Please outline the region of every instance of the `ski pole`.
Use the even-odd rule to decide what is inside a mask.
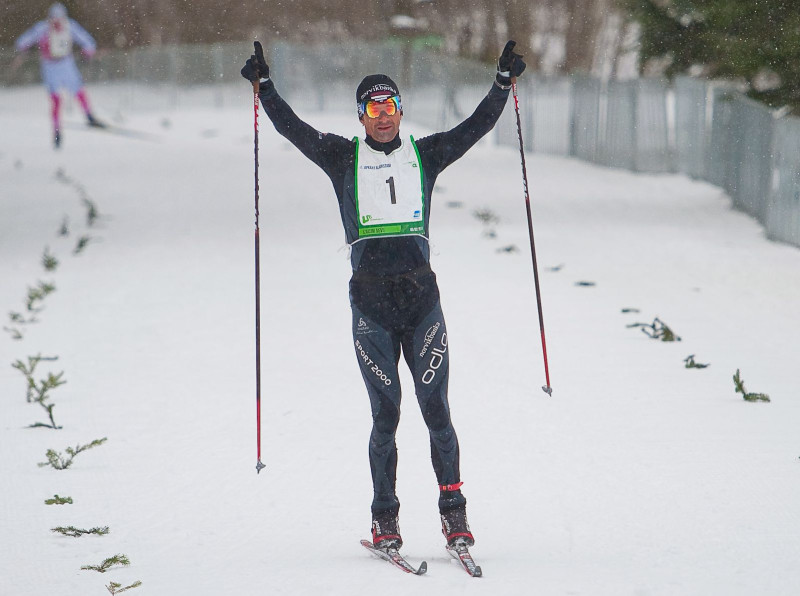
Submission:
[[[258,154],[259,132],[258,125],[259,103],[259,81],[253,81],[254,103],[254,157],[255,199],[255,317],[256,351],[256,399],[257,411],[256,415],[257,437],[257,462],[256,469],[258,474],[265,466],[261,461],[261,390],[260,325],[260,265],[259,258],[260,254],[259,239],[259,176],[258,172],[259,166]]]
[[[532,260],[539,322],[546,380],[546,385],[541,388],[549,395],[552,395],[552,389],[550,384],[542,307],[537,262],[535,249],[533,228],[525,159],[518,98],[516,77],[511,78],[513,96],[515,105],[516,121],[520,149],[523,183]]]

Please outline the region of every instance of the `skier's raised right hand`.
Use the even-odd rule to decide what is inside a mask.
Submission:
[[[522,59],[522,55],[518,54],[513,51],[516,45],[515,41],[509,40],[505,46],[498,60],[497,73],[497,81],[504,87],[511,85],[511,79],[519,77],[526,68],[526,64]]]
[[[247,60],[244,66],[241,70],[241,75],[245,78],[252,82],[256,82],[265,79],[269,79],[269,68],[264,57],[263,49],[260,42],[254,41],[254,49],[255,53]]]

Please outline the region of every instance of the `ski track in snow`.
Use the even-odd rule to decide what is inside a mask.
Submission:
[[[23,310],[26,288],[47,279],[57,286],[21,342],[0,334],[0,394],[2,401],[0,592],[3,596],[104,594],[108,581],[144,583],[130,594],[211,595],[401,594],[694,595],[794,595],[800,582],[799,384],[793,367],[800,333],[800,250],[767,241],[759,224],[732,208],[718,188],[680,176],[635,174],[542,155],[527,156],[553,396],[543,394],[544,377],[518,152],[483,141],[439,178],[433,200],[432,265],[439,279],[451,348],[450,402],[462,452],[462,476],[482,579],[470,579],[446,553],[440,531],[428,441],[405,368],[401,379],[407,395],[400,427],[398,484],[405,557],[430,564],[426,577],[407,577],[367,554],[357,541],[369,535],[368,401],[352,351],[347,286],[349,267],[336,201],[328,179],[261,119],[262,457],[267,469],[255,474],[252,111],[245,95],[241,109],[131,112],[123,126],[159,136],[156,143],[69,127],[60,152],[51,150],[45,93],[32,88],[0,93],[0,313]],[[38,365],[37,373],[64,371],[67,384],[51,392],[59,430],[25,428],[47,414],[25,400],[25,379],[9,364],[40,352],[60,359]],[[38,468],[47,448],[63,449],[106,436],[108,443],[78,455],[69,471]],[[314,127],[348,136],[360,133],[355,117],[300,112]],[[656,342],[628,324],[661,318],[683,341]],[[57,525],[110,526],[108,537],[63,538],[49,531]],[[86,189],[102,217],[89,229],[77,189],[56,178],[59,170]],[[118,553],[128,554],[132,565],[102,575],[79,568]],[[749,391],[769,393],[771,404],[749,404],[734,392],[732,377],[738,367]],[[499,219],[490,239],[473,211],[489,208]],[[46,246],[61,262],[56,272],[46,273],[39,262]],[[45,506],[43,500],[57,494],[74,498],[74,505]],[[710,368],[687,371],[682,362],[691,353]],[[94,238],[81,255],[70,254],[82,233]],[[425,136],[408,113],[402,132]],[[56,235],[67,216],[71,235]]]

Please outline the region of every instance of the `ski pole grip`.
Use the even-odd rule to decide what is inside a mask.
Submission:
[[[254,81],[252,81],[253,89],[254,94],[258,94],[259,90],[259,84],[260,84],[258,80]]]

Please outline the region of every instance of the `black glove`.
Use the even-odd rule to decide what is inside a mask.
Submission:
[[[244,66],[241,70],[241,75],[245,78],[252,82],[257,82],[263,79],[269,79],[269,68],[265,60],[262,47],[260,42],[254,41],[254,49],[255,53],[247,60]]]
[[[511,79],[520,76],[527,66],[522,59],[522,55],[513,52],[516,42],[510,39],[505,46],[498,61],[497,72],[497,82],[503,87],[508,87],[511,83]]]

